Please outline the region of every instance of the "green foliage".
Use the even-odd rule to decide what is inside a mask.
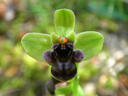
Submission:
[[[128,12],[126,11],[128,8],[125,3],[127,2],[122,2],[122,0],[105,0],[100,2],[100,5],[102,6],[98,6],[99,4],[99,2],[92,0],[90,0],[88,4],[88,9],[91,11],[97,11],[97,14],[99,14],[103,15],[108,18],[113,18],[125,21],[128,21],[127,15],[128,16],[127,14]]]
[[[57,94],[57,96],[61,95],[65,95],[66,96],[70,94],[71,94],[72,90],[73,89],[71,84],[69,85],[68,85],[64,87],[57,88],[55,91],[55,94]]]
[[[109,89],[112,89],[113,91],[114,87],[111,77],[110,79],[110,76],[105,84],[105,87]]]

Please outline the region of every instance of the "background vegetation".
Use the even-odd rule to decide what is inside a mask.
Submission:
[[[51,0],[0,0],[0,96],[45,96],[45,82],[51,78],[50,70],[46,63],[36,61],[25,53],[20,41],[23,35],[29,32],[45,33],[49,34],[54,31],[54,14],[55,10],[62,8],[68,8],[74,11],[76,18],[76,22],[75,31],[76,33],[86,31],[97,31],[101,33],[105,38],[103,50],[95,57],[88,61],[84,61],[79,64],[80,84],[82,85],[83,89],[87,96],[128,96],[128,36],[128,0]]]

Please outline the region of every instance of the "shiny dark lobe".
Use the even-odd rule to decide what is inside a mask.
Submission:
[[[52,45],[53,51],[49,50],[45,51],[43,55],[43,57],[46,61],[48,63],[52,66],[51,68],[51,72],[54,78],[58,80],[59,81],[63,82],[67,81],[71,79],[76,76],[77,71],[76,67],[75,62],[79,62],[83,60],[84,56],[84,53],[80,50],[74,50],[74,45],[71,43],[66,43],[62,44],[60,43],[56,43],[58,44],[54,44],[53,47]]]

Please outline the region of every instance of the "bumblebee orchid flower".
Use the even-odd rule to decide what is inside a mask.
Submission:
[[[101,51],[103,43],[103,37],[100,33],[93,31],[80,32],[79,34],[75,34],[74,30],[75,22],[75,16],[73,12],[71,10],[67,9],[58,9],[60,10],[56,10],[54,15],[55,23],[55,32],[52,32],[51,35],[47,34],[39,33],[29,33],[23,36],[21,42],[27,54],[38,61],[43,62],[47,62],[50,66],[51,64],[51,71],[53,78],[48,84],[47,82],[48,89],[52,95],[54,92],[57,94],[61,93],[61,92],[64,94],[68,94],[71,91],[73,91],[74,96],[82,96],[80,92],[78,90],[82,89],[80,88],[78,82],[78,75],[75,74],[77,74],[78,66],[78,62],[82,61],[83,60],[87,60],[98,54]],[[54,85],[59,82],[64,82],[73,79],[74,77],[74,81],[72,81],[72,85],[67,86],[61,89],[59,89],[59,88],[55,91],[55,85],[53,89],[49,89],[51,88],[50,84]],[[68,90],[66,93],[62,92],[63,91],[61,90]]]

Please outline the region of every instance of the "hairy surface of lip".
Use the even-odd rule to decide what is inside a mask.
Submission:
[[[54,77],[59,80],[62,81],[66,81],[71,79],[75,76],[77,71],[76,68],[75,62],[73,57],[74,53],[73,52],[73,48],[72,48],[67,44],[65,44],[65,48],[62,49],[61,46],[61,44],[57,45],[57,46],[52,54],[54,58],[53,62],[53,66],[52,67],[51,72],[53,76]]]
[[[74,50],[74,45],[71,43],[65,43],[62,45],[61,43],[57,43],[53,45],[52,48],[54,50],[48,50],[44,52],[43,57],[47,63],[51,65],[52,66],[51,68],[51,72],[54,78],[62,82],[67,81],[73,78],[73,76],[74,78],[77,72],[77,69],[75,63],[78,62],[82,61],[84,57],[84,53],[80,50]]]

